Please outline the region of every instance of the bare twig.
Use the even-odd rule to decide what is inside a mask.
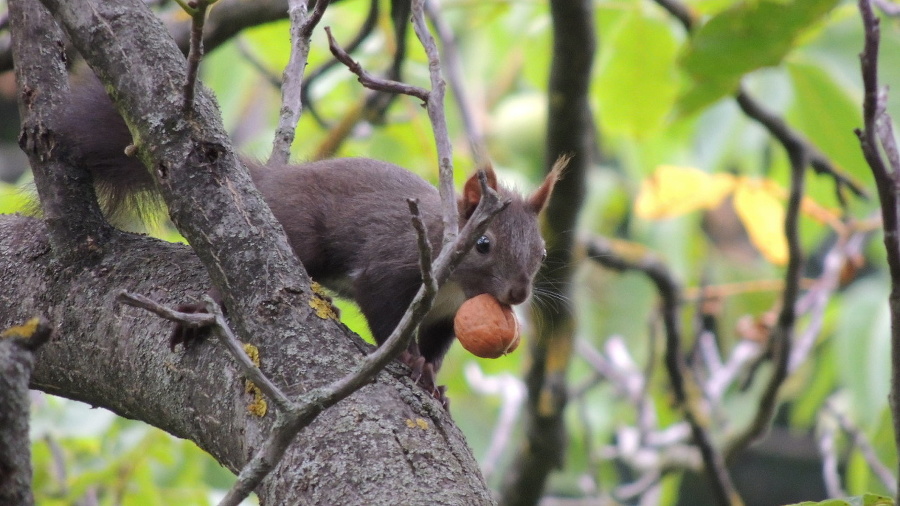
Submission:
[[[820,421],[820,434],[818,440],[820,454],[822,458],[822,475],[828,497],[844,497],[846,494],[841,484],[841,480],[838,468],[838,459],[835,441],[836,439],[836,431],[832,424],[825,421]]]
[[[186,3],[180,0],[176,0],[179,4],[191,17],[191,32],[187,62],[187,76],[184,86],[184,101],[183,106],[184,110],[188,115],[192,111],[198,71],[203,54],[203,29],[208,7],[217,0],[191,0]]]
[[[116,297],[118,302],[147,310],[161,317],[193,328],[211,326],[214,331],[222,338],[222,342],[241,368],[244,375],[265,393],[276,405],[281,410],[289,409],[291,403],[290,399],[270,380],[262,372],[253,362],[247,354],[225,319],[219,304],[214,301],[208,296],[204,297],[206,304],[206,313],[185,313],[173,310],[142,295],[130,293],[124,290]]]
[[[476,165],[481,166],[488,161],[488,154],[483,133],[473,114],[472,105],[465,88],[461,63],[454,34],[452,30],[441,14],[438,0],[426,0],[425,5],[426,13],[430,19],[443,49],[443,60],[449,85],[456,98],[456,102]]]
[[[424,0],[412,0],[413,24],[414,30],[422,45],[428,58],[431,89],[426,105],[429,118],[432,124],[438,157],[440,186],[439,191],[442,199],[444,232],[443,237],[443,244],[447,245],[455,241],[458,230],[458,209],[455,199],[455,193],[453,182],[452,146],[448,135],[444,107],[445,83],[441,75],[441,64],[435,41],[427,26],[424,15]]]
[[[430,95],[429,91],[423,88],[392,80],[381,78],[373,75],[366,71],[359,63],[352,59],[346,51],[340,47],[333,37],[331,33],[330,27],[324,27],[329,40],[329,46],[333,55],[351,71],[358,76],[358,81],[364,86],[369,89],[412,96],[421,100],[427,104]]]
[[[501,399],[501,406],[497,422],[492,433],[490,443],[482,460],[482,470],[485,480],[490,480],[507,445],[515,424],[519,417],[526,395],[525,387],[521,380],[513,375],[507,373],[495,376],[486,376],[477,364],[473,363],[467,365],[464,372],[467,381],[474,391],[484,394],[500,395]]]
[[[900,167],[887,165],[879,150],[879,145],[888,153],[897,152],[893,139],[885,136],[878,137],[878,124],[891,121],[885,110],[886,93],[880,92],[878,84],[878,54],[880,39],[879,21],[875,16],[869,0],[858,0],[865,33],[864,49],[860,55],[864,94],[863,111],[864,127],[856,131],[859,138],[864,156],[873,174],[881,206],[884,241],[891,282],[891,292],[889,298],[889,306],[891,318],[891,376],[890,399],[895,445],[900,448],[900,220],[900,195],[897,190],[900,185]]]
[[[873,2],[884,14],[888,16],[895,17],[900,16],[900,5],[893,3],[888,0],[873,0]]]
[[[431,91],[386,79],[377,78],[369,74],[343,50],[337,44],[331,35],[330,30],[326,28],[332,53],[353,72],[358,76],[361,83],[371,89],[413,96],[424,101],[433,130],[438,156],[440,185],[439,190],[442,202],[443,232],[443,246],[454,242],[458,233],[458,213],[453,182],[452,147],[447,129],[444,107],[445,82],[441,76],[440,60],[435,41],[428,29],[424,17],[424,0],[413,0],[412,8],[414,29],[428,57]]]
[[[313,102],[310,96],[310,91],[314,82],[323,76],[340,61],[335,57],[308,73],[306,77],[306,84],[302,87],[301,96],[303,106],[306,110],[316,121],[320,126],[331,129],[325,119],[319,115]],[[376,25],[379,14],[379,0],[370,0],[370,6],[367,16],[359,30],[352,40],[347,46],[345,50],[348,54],[354,53],[371,34]]]
[[[802,333],[797,336],[788,365],[789,371],[793,372],[806,361],[821,331],[825,316],[825,311],[829,300],[839,286],[841,273],[846,266],[849,258],[859,255],[869,233],[864,231],[854,233],[847,238],[839,237],[837,242],[834,246],[826,255],[823,261],[823,272],[796,304],[798,314],[804,314],[809,315],[809,319]]]
[[[799,219],[805,181],[805,168],[807,164],[807,151],[799,138],[789,136],[781,140],[788,153],[791,164],[791,181],[784,226],[788,247],[788,263],[785,275],[785,285],[781,299],[782,307],[769,339],[772,360],[775,368],[760,398],[757,413],[747,428],[727,445],[725,455],[729,459],[765,434],[775,413],[778,394],[789,373],[788,365],[791,355],[796,316],[796,303],[799,297],[803,260],[803,255],[799,235]]]
[[[864,433],[836,405],[833,397],[825,401],[825,409],[837,422],[841,428],[850,438],[859,450],[869,467],[887,489],[893,494],[897,495],[897,479],[890,470],[881,461],[878,457],[875,449]]]
[[[291,53],[282,78],[282,95],[281,114],[273,143],[273,148],[268,164],[287,164],[290,160],[290,151],[295,135],[296,126],[302,112],[302,95],[303,77],[310,49],[310,40],[312,32],[321,19],[331,0],[317,0],[313,13],[307,14],[307,0],[289,0],[289,17],[291,21]]]
[[[250,49],[244,39],[239,37],[235,40],[238,51],[255,70],[264,77],[265,80],[276,89],[280,89],[282,85],[282,78],[269,70],[266,66]],[[302,87],[305,91],[306,86]]]
[[[167,320],[179,323],[188,328],[199,328],[216,324],[214,315],[207,313],[187,313],[174,310],[142,295],[138,294],[133,294],[123,290],[118,296],[118,302],[149,311]]]

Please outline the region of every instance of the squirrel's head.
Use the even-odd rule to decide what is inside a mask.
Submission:
[[[520,304],[529,298],[533,281],[546,255],[545,243],[540,234],[538,216],[547,204],[555,184],[570,158],[562,155],[555,163],[552,169],[543,182],[532,194],[525,196],[498,185],[496,175],[490,166],[485,169],[488,186],[510,201],[509,205],[494,218],[488,228],[451,276],[464,288],[466,299],[484,293],[489,293],[502,303],[510,305]],[[459,200],[460,219],[464,223],[469,219],[483,196],[480,183],[476,174],[468,179]]]

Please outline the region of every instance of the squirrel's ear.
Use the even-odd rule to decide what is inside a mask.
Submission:
[[[464,186],[462,194],[459,200],[459,210],[462,217],[468,219],[472,214],[480,201],[482,194],[478,172],[469,177]],[[492,167],[488,162],[479,172],[483,171],[486,176],[488,186],[496,192],[498,188],[497,177]]]
[[[540,213],[546,206],[556,183],[561,177],[562,173],[571,159],[571,155],[563,154],[557,159],[552,168],[539,188],[531,195],[527,198],[527,207],[535,213]]]

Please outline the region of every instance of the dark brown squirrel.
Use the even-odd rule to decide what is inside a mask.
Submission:
[[[411,224],[407,198],[417,198],[432,245],[439,245],[443,227],[438,189],[413,173],[396,165],[365,158],[341,158],[294,165],[268,166],[244,160],[257,187],[284,229],[291,245],[312,278],[339,295],[355,300],[366,318],[375,340],[380,344],[389,337],[421,285],[416,235]],[[437,294],[433,307],[419,328],[417,340],[402,357],[413,369],[415,378],[440,399],[443,392],[434,388],[434,376],[454,338],[453,317],[464,300],[486,292],[504,304],[515,305],[528,300],[535,276],[546,253],[538,225],[538,215],[545,206],[565,161],[561,160],[532,195],[525,197],[498,184],[493,170],[487,168],[489,186],[511,203],[499,213]],[[153,194],[155,184],[142,162],[124,153],[132,138],[125,123],[96,78],[73,84],[71,102],[57,124],[61,147],[69,161],[89,169],[108,213],[135,205],[134,195]],[[470,177],[458,199],[461,228],[474,211],[482,195],[477,176]]]

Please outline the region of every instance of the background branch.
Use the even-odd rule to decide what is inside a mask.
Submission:
[[[534,293],[553,294],[542,304],[532,304],[531,309],[536,334],[529,347],[530,363],[524,377],[528,393],[525,416],[525,432],[501,486],[500,504],[537,504],[550,471],[563,465],[566,442],[566,428],[563,414],[567,401],[567,370],[573,347],[575,325],[572,307],[568,303],[572,293],[572,278],[575,267],[575,235],[578,214],[584,200],[586,175],[596,149],[594,122],[588,95],[596,44],[593,3],[588,0],[550,0],[550,10],[553,28],[552,56],[548,88],[548,123],[544,164],[547,172],[561,155],[571,155],[571,159],[544,212],[543,233],[547,246],[547,257],[535,283]]]

